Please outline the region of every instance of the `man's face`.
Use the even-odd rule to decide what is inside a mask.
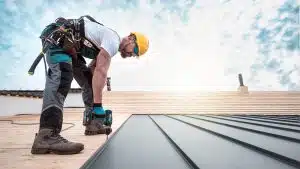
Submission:
[[[123,38],[120,45],[120,53],[122,58],[134,57],[137,56],[134,51],[135,46],[136,48],[135,38],[134,40],[133,36],[127,36]]]

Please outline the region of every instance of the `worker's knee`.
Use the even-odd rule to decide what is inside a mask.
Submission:
[[[67,96],[68,92],[71,87],[71,84],[73,79],[72,60],[72,56],[64,52],[63,49],[53,47],[47,51],[47,62],[49,66],[48,75],[49,80],[48,78],[49,83],[48,87],[55,89],[59,93],[65,97]]]
[[[71,87],[71,85],[73,78],[73,72],[71,64],[63,62],[59,62],[61,63],[51,64],[49,64],[49,66],[46,83],[45,94],[51,98],[53,98],[51,96],[57,92],[65,97],[67,96],[68,92]]]

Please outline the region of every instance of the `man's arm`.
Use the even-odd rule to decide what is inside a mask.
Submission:
[[[94,100],[94,103],[102,103],[102,92],[104,87],[106,83],[107,73],[110,65],[111,59],[110,55],[109,54],[106,50],[102,48],[97,56],[96,61],[95,60],[96,64],[93,74],[92,84]]]

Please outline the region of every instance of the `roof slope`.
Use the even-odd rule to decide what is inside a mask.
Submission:
[[[29,168],[33,166],[40,168],[74,168],[82,166],[82,168],[128,168],[132,169],[139,168],[202,168],[207,169],[218,168],[227,169],[235,167],[240,168],[286,169],[299,167],[300,151],[299,147],[300,133],[299,121],[300,109],[300,92],[279,92],[253,91],[244,93],[239,91],[215,92],[138,92],[104,91],[104,107],[113,110],[113,123],[114,131],[119,128],[115,135],[111,135],[109,141],[100,148],[106,137],[83,137],[82,115],[83,109],[77,109],[83,106],[80,92],[69,94],[65,106],[64,122],[74,122],[76,126],[63,133],[69,138],[85,143],[87,147],[83,153],[78,155],[61,157],[53,156],[31,156],[29,149],[37,126],[19,126],[1,122],[1,136],[2,134],[0,153],[0,164],[8,168]],[[41,106],[41,99],[27,99],[23,98],[15,102],[9,102],[2,106],[21,105],[25,99],[27,104],[35,103],[35,107]],[[23,116],[18,116],[18,120],[22,123],[28,119]],[[129,114],[134,114],[124,123],[125,118]],[[1,96],[5,98],[15,98],[11,96]],[[38,122],[36,115],[34,121]],[[92,155],[98,148],[98,152]],[[119,127],[123,122],[123,127]],[[8,163],[4,160],[11,161]]]

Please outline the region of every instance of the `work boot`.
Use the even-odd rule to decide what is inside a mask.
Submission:
[[[97,119],[92,119],[90,123],[86,125],[85,134],[86,135],[91,135],[104,134],[109,135],[112,131],[111,127],[103,125],[103,122],[102,121]]]
[[[63,155],[72,154],[76,154],[83,150],[84,149],[84,145],[80,143],[77,143],[71,142],[67,140],[58,134],[57,134],[51,129],[41,129],[36,135],[34,141],[31,151],[32,154],[46,154],[51,152],[57,154]]]

